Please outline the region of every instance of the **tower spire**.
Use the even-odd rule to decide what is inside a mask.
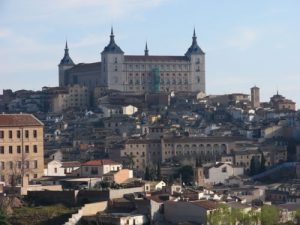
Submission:
[[[148,56],[149,54],[148,45],[147,47],[147,42],[146,40],[145,51],[145,56]]]
[[[110,43],[114,43],[115,42],[114,39],[113,26],[111,28],[110,41]]]
[[[65,48],[65,55],[68,55],[69,54],[69,50],[67,41],[66,39]]]
[[[60,63],[60,65],[64,64],[65,65],[74,65],[74,63],[69,55],[69,51],[68,44],[67,40],[66,40],[64,52],[64,56]]]
[[[193,38],[192,36],[193,42],[193,44],[197,44],[197,38],[195,28],[194,26],[193,34]]]

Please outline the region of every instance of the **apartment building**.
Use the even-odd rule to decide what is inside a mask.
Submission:
[[[29,180],[43,176],[44,162],[44,154],[43,123],[31,114],[1,114],[0,117],[0,181],[4,181],[6,185],[20,185],[25,175]]]

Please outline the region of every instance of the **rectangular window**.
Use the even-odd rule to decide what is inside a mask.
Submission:
[[[92,167],[91,170],[91,174],[94,175],[98,175],[98,168],[96,167]]]
[[[27,130],[25,130],[25,138],[29,138],[29,131]]]
[[[0,163],[0,169],[4,170],[5,168],[5,163],[6,162],[2,161]]]
[[[9,154],[13,154],[13,146],[9,146]]]
[[[4,154],[4,146],[0,146],[0,154]]]
[[[34,160],[34,169],[37,169],[38,167],[38,161],[36,160]]]
[[[33,137],[36,138],[37,138],[37,130],[33,130]]]
[[[25,153],[29,153],[29,145],[25,145]]]
[[[17,163],[18,169],[21,169],[21,163],[22,165],[21,161],[18,161]]]
[[[4,175],[0,175],[0,181],[5,181],[5,179]]]
[[[12,130],[9,130],[9,138],[12,139],[13,138],[13,134]]]
[[[21,137],[21,131],[19,130],[17,130],[17,138],[20,139]]]
[[[21,146],[17,146],[17,153],[20,154],[21,152]]]
[[[36,153],[38,152],[37,145],[34,145],[33,148],[33,152]]]
[[[4,131],[0,131],[0,139],[4,139]]]

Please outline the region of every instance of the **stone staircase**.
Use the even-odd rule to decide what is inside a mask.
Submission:
[[[72,215],[70,219],[63,225],[76,225],[80,220],[83,216],[87,216],[94,215],[98,212],[103,211],[107,208],[107,201],[102,201],[104,202],[99,202],[86,204],[80,209],[79,209],[77,213],[73,214]]]

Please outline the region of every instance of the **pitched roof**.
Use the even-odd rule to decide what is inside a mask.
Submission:
[[[200,200],[191,202],[193,204],[201,207],[208,210],[212,210],[217,208],[219,203],[215,201],[207,200]]]
[[[74,66],[67,71],[78,72],[84,72],[89,71],[87,72],[101,70],[101,62],[96,62],[92,63],[80,63]]]
[[[28,126],[43,126],[44,124],[33,115],[31,114],[0,114],[0,127],[9,127]]]
[[[188,57],[184,56],[157,56],[153,55],[149,56],[141,55],[125,55],[124,57],[125,61],[187,61],[189,60]]]
[[[80,167],[81,163],[77,161],[69,161],[65,162],[62,162],[62,167],[66,168],[69,167]]]
[[[119,165],[120,163],[114,161],[109,159],[103,159],[99,160],[93,160],[83,163],[82,166],[96,166],[111,165]]]

